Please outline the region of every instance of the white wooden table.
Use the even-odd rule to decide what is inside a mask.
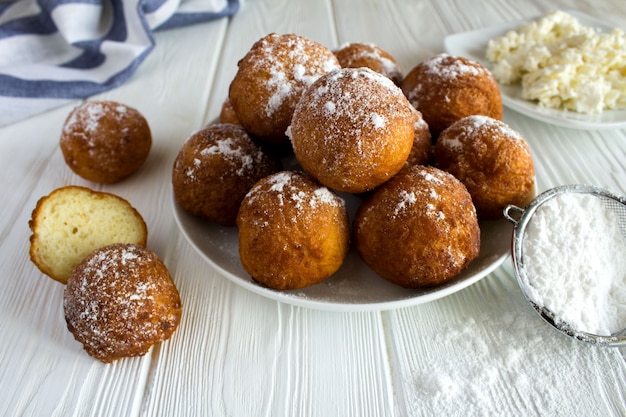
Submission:
[[[74,175],[63,162],[57,141],[70,105],[0,129],[0,370],[0,416],[430,416],[435,415],[626,416],[626,364],[619,349],[599,349],[564,337],[542,322],[525,301],[513,277],[510,259],[478,283],[438,301],[390,311],[339,313],[297,307],[261,297],[231,282],[204,262],[179,232],[172,214],[170,177],[173,160],[187,136],[217,116],[239,60],[256,40],[270,32],[301,34],[333,48],[347,41],[373,41],[396,57],[405,73],[421,60],[443,51],[445,35],[535,16],[551,9],[576,9],[626,29],[626,3],[620,0],[478,1],[340,0],[248,0],[234,18],[157,33],[157,47],[127,84],[98,97],[122,102],[141,110],[151,125],[155,141],[149,159],[140,172],[122,183],[106,186],[89,183]],[[28,220],[37,200],[57,187],[75,183],[125,196],[143,215],[149,227],[149,246],[166,262],[182,295],[184,311],[181,325],[171,340],[154,347],[146,356],[105,365],[89,357],[66,329],[62,307],[63,286],[42,275],[28,260]],[[626,195],[626,130],[577,130],[545,124],[506,109],[503,119],[524,135],[534,153],[539,191],[567,183],[592,183]]]

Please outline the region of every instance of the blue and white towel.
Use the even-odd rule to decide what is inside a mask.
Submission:
[[[0,0],[0,127],[39,113],[110,89],[120,85],[130,77],[154,47],[153,31],[197,23],[231,15],[237,12],[240,0],[11,0]]]

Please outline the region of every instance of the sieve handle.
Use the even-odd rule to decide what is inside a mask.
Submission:
[[[516,225],[519,221],[519,220],[524,213],[524,209],[514,205],[509,205],[505,207],[503,211],[504,217],[512,223]],[[515,217],[512,215],[515,214]]]

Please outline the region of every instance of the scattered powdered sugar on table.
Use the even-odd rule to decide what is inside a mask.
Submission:
[[[521,277],[525,284],[527,296],[540,307],[544,307],[576,330],[599,335],[609,335],[623,330],[626,326],[626,241],[619,226],[616,213],[606,209],[602,199],[586,194],[560,194],[547,201],[537,209],[528,225],[524,238],[524,261],[525,273]]]
[[[597,386],[596,373],[604,372],[595,364],[604,363],[606,367],[612,360],[621,361],[619,353],[608,349],[595,349],[562,337],[554,337],[555,331],[532,315],[512,309],[511,299],[506,296],[499,300],[489,299],[490,306],[485,306],[472,317],[450,317],[445,310],[435,309],[441,318],[420,337],[428,339],[424,346],[415,346],[419,353],[406,353],[413,356],[407,363],[409,367],[398,370],[402,374],[399,401],[404,401],[408,415],[460,417],[473,416],[526,416],[621,415],[601,412],[588,398],[577,398],[578,392],[587,392],[619,398],[620,385]],[[624,409],[616,398],[612,409]],[[624,366],[617,362],[615,375],[620,373]],[[488,292],[487,296],[497,296]]]

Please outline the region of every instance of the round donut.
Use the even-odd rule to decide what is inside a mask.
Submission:
[[[295,156],[305,171],[325,186],[341,192],[359,193],[371,190],[396,174],[406,164],[415,136],[415,125],[419,116],[398,87],[388,78],[367,68],[345,68],[320,77],[303,96],[295,110],[289,131]]]
[[[495,219],[503,217],[503,210],[510,203],[524,208],[535,196],[535,177],[534,164],[529,147],[520,134],[501,121],[484,116],[469,116],[456,122],[441,133],[435,146],[435,165],[449,172],[463,182],[471,195],[480,219]]]
[[[480,253],[480,232],[475,210],[470,195],[461,182],[448,173],[431,166],[413,166],[404,169],[390,180],[376,189],[359,207],[354,219],[354,245],[364,262],[383,278],[402,287],[415,288],[437,286],[455,277]]]
[[[237,221],[239,228],[239,250],[241,262],[244,268],[255,280],[268,287],[279,290],[298,289],[319,283],[334,274],[342,264],[349,249],[349,221],[344,201],[325,187],[321,186],[304,173],[296,171],[284,171],[269,176],[258,182],[248,193],[241,206]]]
[[[266,153],[264,149],[255,143],[246,131],[239,125],[219,123],[211,125],[193,134],[182,146],[173,165],[172,178],[173,193],[176,201],[186,212],[225,226],[234,226],[241,201],[253,185],[262,178],[280,169],[280,163]]]
[[[271,143],[289,144],[285,132],[290,123],[293,112],[304,91],[320,76],[332,70],[340,68],[338,61],[330,49],[305,37],[293,34],[280,35],[272,33],[257,41],[243,58],[238,62],[238,70],[229,88],[229,100],[240,123],[255,137]]]
[[[178,327],[182,311],[182,303],[177,289],[165,265],[153,252],[141,246],[130,244],[115,244],[95,250],[73,269],[65,288],[63,304],[66,323],[69,330],[77,341],[81,343],[88,354],[101,361],[107,363],[126,357],[145,355],[154,343],[168,339]]]
[[[423,61],[416,65],[406,76],[401,85],[403,91],[413,106],[422,113],[432,133],[436,137],[442,131],[457,120],[470,115],[483,115],[498,119],[502,118],[502,102],[501,95],[497,82],[490,72],[478,62],[462,57],[451,56],[447,54],[440,54]]]
[[[400,85],[403,77],[397,61],[386,51],[374,44],[370,43],[346,43],[338,48],[334,52],[342,68],[353,68],[366,67],[391,79],[396,85]]]
[[[148,123],[141,113],[134,108],[112,101],[88,101],[74,108],[68,116],[64,124],[60,140],[60,147],[65,161],[72,171],[83,178],[98,183],[115,183],[127,178],[141,167],[147,158],[152,144],[152,138]]]

